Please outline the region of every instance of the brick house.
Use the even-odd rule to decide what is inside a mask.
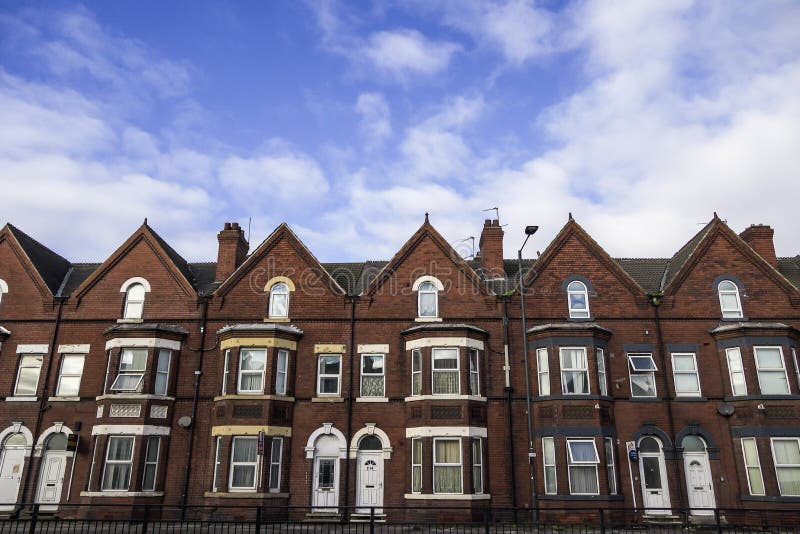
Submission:
[[[390,261],[321,264],[285,223],[251,251],[237,223],[224,224],[216,263],[188,263],[145,223],[102,264],[70,263],[9,223],[0,230],[0,449],[0,511],[12,511],[19,502],[39,502],[46,511],[67,503],[263,506],[275,513],[288,505],[323,515],[351,506],[355,513],[385,512],[390,521],[411,513],[391,507],[412,507],[415,517],[443,506],[457,507],[451,517],[466,519],[486,507],[640,507],[647,515],[670,514],[674,508],[692,508],[695,515],[712,514],[715,507],[797,507],[800,502],[800,370],[797,353],[800,334],[800,258],[776,258],[771,228],[755,224],[738,235],[716,216],[670,259],[613,259],[571,218],[537,260],[523,261],[524,292],[519,291],[517,260],[503,260],[503,231],[497,220],[484,222],[479,257],[465,262],[427,220]],[[521,321],[521,292],[526,310],[525,333]]]

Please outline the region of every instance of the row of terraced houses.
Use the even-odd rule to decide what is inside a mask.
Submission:
[[[637,507],[650,516],[682,508],[703,516],[720,507],[791,508],[800,506],[800,380],[800,257],[776,258],[771,227],[754,224],[738,235],[716,215],[671,258],[612,258],[572,217],[536,260],[503,259],[503,230],[497,220],[485,220],[476,257],[465,261],[426,219],[390,261],[321,264],[285,223],[252,250],[238,224],[226,223],[220,233],[217,263],[188,263],[145,222],[102,264],[72,263],[8,223],[0,231],[0,509],[11,512],[21,503],[38,502],[43,510],[56,510],[66,504],[262,506],[266,508],[307,507],[308,514],[335,514],[346,508],[402,521],[406,512],[392,507],[413,507],[416,515],[443,506],[459,507],[464,518],[486,507]]]

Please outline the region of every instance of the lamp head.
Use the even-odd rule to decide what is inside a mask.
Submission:
[[[525,234],[529,236],[535,234],[537,231],[539,227],[534,225],[530,225],[532,226],[526,226],[525,229]]]

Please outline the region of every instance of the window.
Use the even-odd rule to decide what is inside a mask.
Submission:
[[[222,459],[221,458],[221,443],[222,437],[217,435],[215,442],[215,455],[213,475],[212,486],[212,492],[218,492],[218,480],[220,472]]]
[[[0,279],[0,303],[2,302],[4,293],[8,293],[8,287],[6,282],[2,279]]]
[[[79,391],[85,355],[81,354],[66,354],[62,357],[60,372],[56,389],[56,396],[63,397],[74,397],[79,395]]]
[[[742,318],[743,316],[739,291],[738,286],[733,282],[729,280],[723,280],[718,285],[718,294],[723,318]]]
[[[613,495],[617,494],[617,484],[615,472],[614,445],[614,440],[610,437],[606,437],[604,440],[604,448],[606,464],[607,478],[608,489],[609,495]]]
[[[701,395],[696,357],[695,353],[673,353],[672,358],[673,376],[676,396],[699,396]]]
[[[472,462],[473,490],[475,494],[480,494],[484,493],[483,480],[483,465],[482,442],[481,438],[474,438],[472,441]]]
[[[421,493],[422,489],[422,438],[412,438],[412,457],[411,461],[412,465],[412,493]]]
[[[154,391],[154,395],[168,395],[169,375],[171,356],[171,351],[167,349],[160,349],[158,355],[156,369],[156,373]]]
[[[726,355],[731,383],[732,393],[735,396],[747,395],[747,389],[741,354],[740,348],[736,347],[726,349]]]
[[[588,439],[567,439],[568,461],[568,472],[570,488],[570,494],[576,495],[587,494],[599,494],[599,490],[597,466],[599,463],[599,459],[597,449],[594,440]]]
[[[573,281],[569,283],[567,290],[568,294],[569,318],[590,318],[588,300],[588,292],[585,284],[579,281]]]
[[[628,354],[631,391],[632,397],[656,397],[657,394],[654,373],[657,369],[651,354],[647,353],[641,354]]]
[[[765,495],[765,490],[758,452],[757,443],[755,438],[741,438],[743,455],[750,495]]]
[[[600,395],[607,396],[608,394],[608,387],[606,369],[606,364],[604,356],[604,350],[601,348],[596,348],[597,367],[598,373],[598,377],[599,389]]]
[[[127,287],[125,300],[123,317],[126,319],[141,319],[142,317],[146,290],[143,284],[135,283]]]
[[[156,485],[156,478],[159,454],[160,442],[160,436],[149,436],[147,439],[147,443],[145,455],[143,479],[142,484],[142,491],[155,491]]]
[[[123,348],[121,352],[119,372],[110,389],[113,391],[133,392],[140,391],[142,384],[146,367],[147,355],[147,349]]]
[[[384,365],[385,355],[381,354],[362,354],[361,381],[361,397],[383,397],[385,394],[385,372]]]
[[[240,351],[239,366],[238,389],[238,393],[251,394],[259,394],[263,393],[263,389],[266,358],[266,349],[248,349],[242,348]]]
[[[460,394],[459,373],[459,350],[456,348],[434,348],[432,351],[432,392],[434,395],[441,394]]]
[[[229,490],[234,491],[255,490],[256,486],[257,455],[258,451],[258,437],[245,437],[237,436],[232,439],[231,470],[229,484]]]
[[[106,455],[106,459],[101,487],[103,491],[127,491],[129,487],[133,455],[134,436],[109,436],[108,441]]]
[[[452,439],[434,438],[434,462],[433,471],[434,493],[458,494],[462,493],[461,446],[460,439]]]
[[[560,350],[562,393],[567,394],[587,394],[590,392],[588,370],[588,363],[585,348],[561,348]]]
[[[557,486],[556,467],[554,437],[544,437],[542,440],[543,455],[544,477],[545,494],[557,494]]]
[[[24,354],[20,356],[16,385],[14,395],[17,396],[36,396],[41,368],[43,360],[43,355]]]
[[[339,395],[340,389],[340,373],[341,355],[335,355],[330,354],[319,356],[318,380],[318,387],[317,389],[318,395]]]
[[[800,496],[800,439],[796,438],[772,438],[771,442],[780,496]]]
[[[550,384],[549,361],[548,350],[545,348],[539,348],[536,353],[537,355],[537,370],[538,374],[539,396],[546,396],[550,395]]]
[[[276,371],[275,394],[278,395],[286,395],[287,387],[288,352],[287,350],[280,349],[277,353]]]
[[[283,441],[283,437],[273,437],[271,450],[269,476],[269,492],[280,492],[280,476],[282,455]]]
[[[221,393],[223,396],[227,394],[227,387],[229,376],[229,362],[231,349],[227,349],[224,353],[224,365],[222,385],[221,389]]]
[[[422,368],[421,370],[422,358],[421,351],[415,348],[412,352],[412,362],[411,385],[411,395],[421,395],[422,391]]]
[[[438,291],[433,282],[427,281],[420,284],[418,290],[418,317],[438,317]]]
[[[289,293],[289,289],[288,285],[282,282],[280,282],[273,285],[270,290],[269,305],[268,316],[271,318],[284,318],[288,317]]]
[[[760,390],[762,395],[788,395],[790,391],[788,380],[783,358],[781,347],[754,347],[755,358]]]
[[[479,361],[479,353],[477,349],[469,349],[469,370],[470,374],[469,377],[470,395],[479,396],[480,394],[480,384]]]

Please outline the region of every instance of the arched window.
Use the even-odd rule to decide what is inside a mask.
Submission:
[[[438,317],[438,291],[435,285],[429,281],[421,283],[418,289],[418,317]]]
[[[705,443],[700,437],[693,435],[688,435],[683,438],[681,443],[684,453],[702,453],[706,452],[706,448]]]
[[[270,289],[268,316],[271,318],[283,318],[288,317],[289,295],[289,289],[288,285],[282,282],[280,282],[273,285]]]
[[[738,286],[733,282],[729,280],[723,280],[717,285],[721,309],[723,318],[742,318],[743,316],[739,290]]]
[[[22,433],[16,433],[9,436],[5,441],[3,445],[5,447],[16,447],[27,446],[27,441],[25,437]]]
[[[377,436],[371,435],[366,435],[359,443],[359,450],[374,451],[378,451],[382,450],[383,446],[381,440]]]
[[[645,437],[640,441],[639,446],[639,452],[646,453],[659,453],[661,449],[659,442],[655,439],[651,437]]]
[[[65,451],[67,448],[67,436],[62,432],[58,432],[60,433],[55,433],[49,436],[45,444],[45,450],[61,451]]]
[[[145,299],[145,287],[139,283],[134,283],[128,287],[126,294],[124,312],[123,318],[128,319],[142,319],[143,308]]]
[[[588,293],[586,285],[582,282],[576,280],[569,283],[567,290],[568,294],[568,298],[569,314],[570,318],[590,318],[588,299]]]

